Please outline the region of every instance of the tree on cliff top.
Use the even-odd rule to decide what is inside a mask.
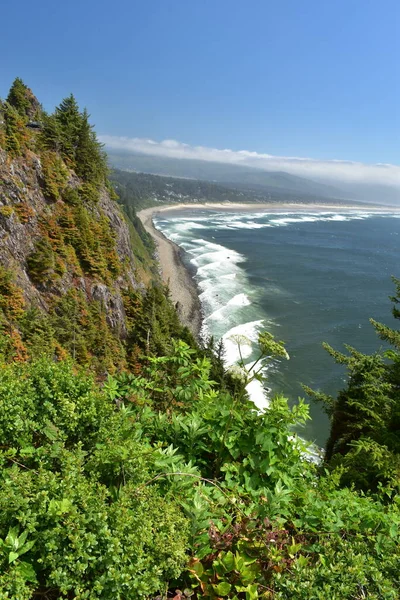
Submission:
[[[72,94],[61,101],[63,102],[55,109],[55,118],[59,126],[60,136],[60,149],[62,154],[65,158],[75,164],[75,157],[82,120],[78,104],[74,96]]]
[[[25,85],[21,78],[17,77],[14,81],[11,87],[6,101],[23,117],[30,119],[38,119],[41,115],[41,108],[39,103],[30,88]]]
[[[107,167],[106,156],[103,150],[102,144],[98,141],[92,125],[89,122],[89,114],[85,108],[81,116],[81,121],[79,130],[75,155],[76,171],[77,175],[86,181],[97,183],[104,182],[107,172]]]

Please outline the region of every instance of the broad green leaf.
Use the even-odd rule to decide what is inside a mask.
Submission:
[[[34,546],[35,542],[35,540],[30,540],[32,541],[28,541],[24,546],[19,549],[19,556],[26,553]]]
[[[220,560],[224,567],[227,572],[234,570],[235,564],[235,558],[232,552],[228,551],[224,556],[222,556]]]
[[[14,527],[9,529],[8,533],[5,539],[5,542],[8,547],[18,547],[18,542],[16,546],[16,544],[18,537],[19,529],[18,525]]]
[[[18,570],[27,582],[36,583],[37,581],[35,570],[31,564],[26,562],[20,562],[18,566]]]
[[[220,596],[227,596],[231,590],[232,585],[227,582],[221,582],[217,585],[213,585],[214,590],[215,590],[219,597]]]
[[[16,559],[17,560],[19,555],[18,552],[13,552],[13,551],[9,553],[8,560],[9,564],[13,563]]]
[[[258,590],[257,592],[258,587],[257,584],[252,584],[248,586],[247,585],[246,594],[246,600],[254,600],[258,598]]]

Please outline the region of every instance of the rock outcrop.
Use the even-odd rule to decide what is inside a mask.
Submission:
[[[47,281],[39,282],[31,277],[28,266],[29,258],[35,250],[36,243],[47,233],[50,239],[58,233],[51,228],[54,220],[58,227],[57,218],[70,208],[61,199],[55,202],[48,199],[43,192],[41,158],[31,152],[27,157],[10,160],[6,152],[0,149],[0,264],[13,274],[14,281],[22,289],[26,303],[35,305],[46,311],[55,297],[60,297],[73,287],[82,290],[88,301],[97,300],[102,304],[106,312],[109,325],[123,336],[126,329],[124,306],[121,293],[130,287],[135,288],[140,285],[135,276],[135,261],[128,226],[117,203],[110,197],[110,193],[103,187],[97,203],[86,207],[93,221],[109,227],[110,235],[115,241],[116,258],[123,268],[119,274],[110,281],[105,282],[83,270],[79,277],[66,258],[64,273],[57,273]],[[76,187],[79,181],[71,174],[67,186]]]

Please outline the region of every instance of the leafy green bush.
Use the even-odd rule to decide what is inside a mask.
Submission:
[[[30,598],[32,593],[52,597],[97,598],[144,598],[165,588],[167,580],[179,576],[185,563],[187,522],[172,499],[163,499],[156,487],[142,486],[150,476],[155,450],[126,438],[127,432],[134,434],[124,411],[119,411],[87,376],[75,372],[69,363],[53,363],[42,360],[32,364],[4,366],[0,373],[0,428],[2,443],[0,455],[0,554],[3,575],[0,581],[0,598]],[[109,474],[110,467],[114,472],[122,465],[123,479]],[[117,448],[120,455],[119,463],[116,456]]]
[[[382,489],[372,498],[348,489],[340,489],[340,473],[318,475],[317,468],[307,457],[307,447],[293,432],[308,416],[307,406],[301,402],[290,410],[285,398],[275,397],[266,413],[258,413],[241,388],[235,397],[220,391],[208,377],[210,365],[208,361],[195,360],[187,345],[178,341],[171,356],[152,358],[140,377],[126,376],[109,379],[105,387],[109,397],[124,403],[138,427],[136,435],[144,442],[161,445],[159,458],[153,466],[160,471],[149,482],[162,488],[165,498],[172,498],[180,504],[190,522],[190,539],[191,555],[186,576],[181,577],[176,585],[187,592],[180,597],[239,598],[340,598],[397,598],[400,586],[397,575],[400,559],[398,547],[400,518],[399,503],[392,488]],[[261,336],[261,355],[284,354],[283,348],[268,336]]]

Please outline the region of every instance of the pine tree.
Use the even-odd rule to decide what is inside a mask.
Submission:
[[[348,379],[346,387],[335,398],[305,387],[306,392],[315,400],[322,402],[331,422],[331,428],[326,447],[325,463],[333,467],[341,466],[344,470],[341,483],[355,485],[363,489],[376,489],[380,483],[394,482],[400,475],[400,332],[371,320],[379,336],[395,348],[366,355],[346,345],[349,355],[342,354],[325,345],[326,349],[337,363],[345,365],[348,370]],[[393,316],[399,320],[400,314],[397,306],[399,302],[400,280],[394,280],[397,287],[397,295],[391,299],[394,303]]]
[[[22,150],[25,139],[24,123],[20,115],[14,107],[6,101],[4,105],[5,140],[5,148],[13,158],[15,158],[22,155]]]
[[[40,144],[47,150],[50,150],[56,152],[60,152],[62,144],[62,131],[61,126],[59,121],[55,115],[43,115],[43,128],[40,135],[39,140]]]
[[[98,141],[92,125],[89,122],[89,114],[85,108],[81,118],[81,123],[79,132],[75,157],[77,175],[88,182],[97,183],[104,182],[107,172],[107,167],[106,158],[102,148],[102,144]]]
[[[64,158],[69,159],[73,166],[75,166],[76,153],[77,145],[78,147],[79,136],[82,124],[82,117],[77,102],[72,94],[64,99],[56,109],[55,114],[55,118],[58,123],[60,131],[60,150]]]
[[[7,101],[21,116],[26,117],[28,116],[31,105],[29,98],[29,91],[31,95],[32,93],[27,86],[23,83],[22,79],[17,77],[14,81],[10,89],[7,99]]]
[[[45,283],[54,275],[55,257],[49,240],[44,237],[37,241],[34,252],[28,257],[27,264],[30,276],[35,283]]]

